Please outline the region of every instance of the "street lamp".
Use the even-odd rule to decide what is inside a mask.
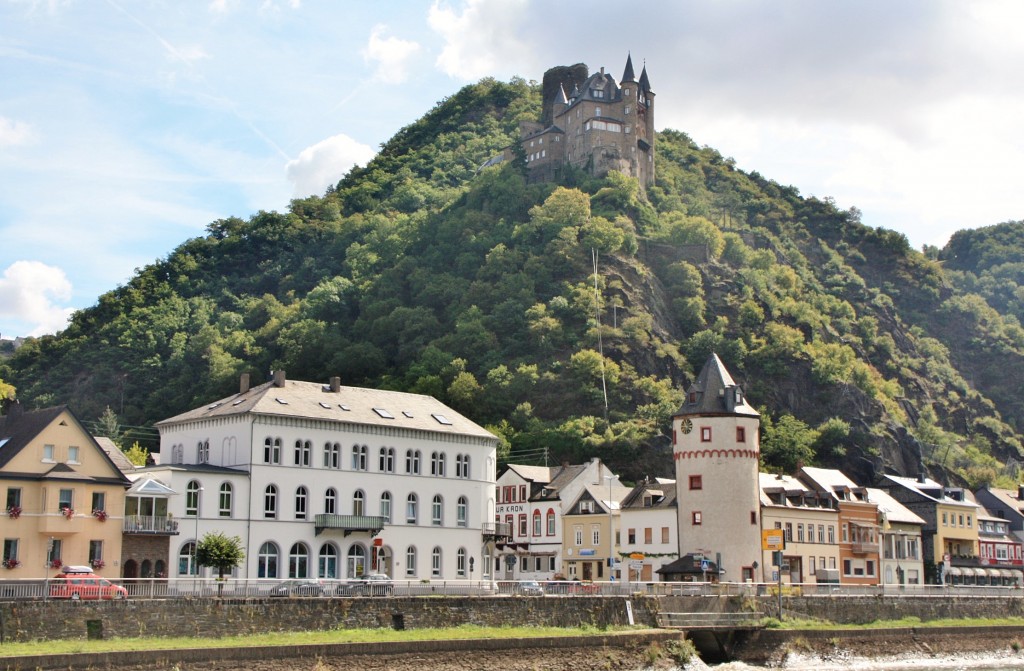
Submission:
[[[612,503],[612,482],[615,476],[603,476],[608,482],[608,493],[609,539],[609,555],[608,562],[610,579],[614,578],[613,572],[614,564],[614,537],[613,526]]]

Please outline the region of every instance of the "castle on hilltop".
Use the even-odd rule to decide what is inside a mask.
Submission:
[[[638,179],[642,187],[653,184],[655,175],[654,158],[654,99],[645,65],[637,81],[629,54],[620,83],[602,67],[598,73],[589,76],[586,64],[552,68],[545,73],[543,81],[543,112],[540,122],[521,122],[520,127],[520,146],[525,157],[530,181],[552,181],[563,166],[570,165],[600,177],[613,170]],[[487,164],[514,159],[514,148],[508,147],[503,154]]]

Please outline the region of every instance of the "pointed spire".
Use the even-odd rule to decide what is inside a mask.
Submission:
[[[646,64],[644,64],[640,77],[639,81],[639,85],[642,90],[649,92],[650,90],[650,86],[646,69]]]
[[[716,353],[711,353],[696,379],[687,390],[687,396],[677,414],[729,413],[734,414],[758,416],[758,412],[748,404],[741,389],[735,382]]]
[[[631,54],[628,53],[625,67],[623,75],[621,81],[622,83],[635,81],[635,78],[633,66],[631,58]]]
[[[579,87],[578,82],[574,82],[573,91],[572,89],[571,98],[573,99],[578,98],[580,94],[580,90]]]

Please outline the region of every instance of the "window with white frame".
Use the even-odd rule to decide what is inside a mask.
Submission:
[[[445,473],[445,454],[442,452],[433,452],[431,455],[431,475],[433,476],[444,477]]]
[[[457,503],[457,526],[462,527],[468,527],[468,499],[464,496],[459,496]]]
[[[416,577],[416,550],[415,546],[408,546],[406,552],[406,577]]]
[[[418,450],[410,450],[412,449],[406,451],[406,473],[418,475],[420,474],[420,468],[421,452]]]
[[[431,558],[431,577],[440,577],[442,573],[442,551],[440,547],[436,546],[432,549]]]
[[[406,524],[417,524],[418,510],[418,499],[415,493],[410,493],[407,498],[406,515]]]
[[[195,480],[190,480],[186,486],[185,509],[185,516],[190,517],[198,517],[200,501],[200,483]]]
[[[323,461],[323,468],[339,469],[341,465],[341,445],[336,442],[326,442],[324,446]]]
[[[306,520],[308,492],[305,486],[301,486],[297,488],[295,496],[295,519],[300,520]]]
[[[318,555],[318,573],[317,577],[324,579],[331,579],[338,578],[338,555],[336,547],[331,543],[325,543],[321,548]]]
[[[333,487],[327,489],[325,493],[324,504],[324,514],[336,514],[337,508],[337,492]]]
[[[431,523],[435,526],[441,526],[443,523],[443,498],[439,495],[435,495],[432,500],[431,513]]]
[[[357,445],[352,446],[352,470],[357,471],[367,471],[367,455],[368,447],[365,445]]]
[[[380,516],[384,518],[386,523],[391,524],[392,522],[392,497],[389,491],[381,493],[379,511]]]
[[[273,519],[277,517],[277,489],[275,485],[269,485],[265,488],[264,497],[264,518],[269,519]]]
[[[546,535],[550,536],[554,536],[556,532],[556,521],[555,514],[552,508],[547,511],[546,519],[547,531]]]
[[[386,473],[394,473],[395,465],[395,449],[388,447],[381,447],[379,453],[379,471]]]
[[[226,517],[230,518],[232,516],[233,490],[231,483],[225,482],[221,484],[219,491],[219,502],[218,513],[220,517]]]
[[[352,514],[355,516],[361,516],[365,515],[365,493],[361,490],[356,490],[353,494],[353,499]]]
[[[280,464],[281,444],[281,438],[266,437],[264,443],[264,463],[269,464]]]
[[[467,566],[467,553],[465,548],[461,547],[457,549],[456,562],[456,577],[461,578],[465,578],[467,574],[466,564]]]
[[[261,545],[258,554],[257,578],[278,578],[279,551],[277,545],[271,541],[267,541]]]
[[[80,453],[79,447],[75,446],[68,446],[68,463],[72,463],[75,464],[79,463]]]
[[[311,445],[310,441],[295,440],[295,443],[293,457],[293,465],[298,466],[310,466],[310,461]]]
[[[308,578],[309,552],[308,548],[303,542],[296,542],[289,551],[288,578]]]

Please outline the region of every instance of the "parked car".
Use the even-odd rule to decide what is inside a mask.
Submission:
[[[127,598],[128,594],[124,587],[112,583],[108,580],[93,573],[91,567],[83,567],[69,566],[49,580],[49,598],[78,600],[83,599],[93,600],[106,599],[113,599],[117,600]]]
[[[325,590],[323,586],[319,581],[309,580],[290,580],[273,586],[269,593],[270,596],[279,597],[315,597],[325,595]]]
[[[517,594],[525,596],[543,596],[545,593],[544,589],[537,581],[531,580],[521,581],[516,585],[515,592]]]
[[[389,596],[393,594],[394,587],[390,577],[384,574],[370,574],[339,584],[335,593],[338,596]]]

